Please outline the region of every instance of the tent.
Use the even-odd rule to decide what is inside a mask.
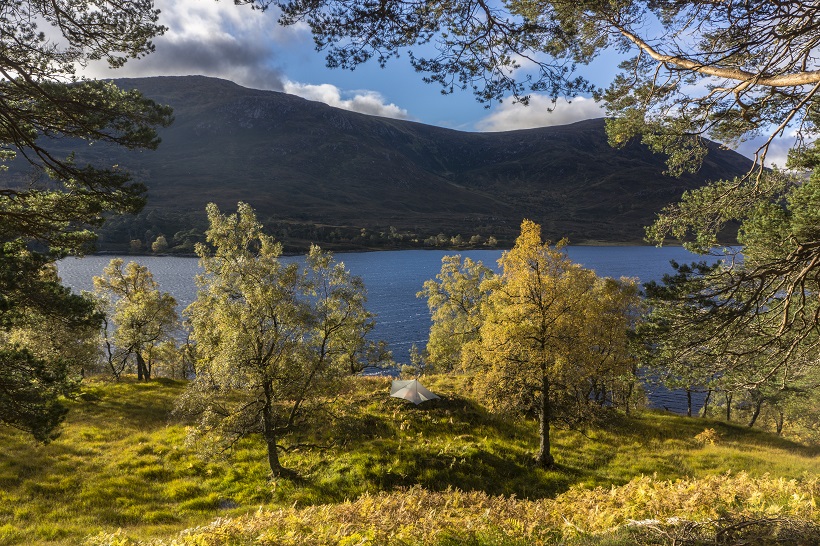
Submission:
[[[431,392],[421,385],[417,379],[411,380],[392,380],[390,396],[408,400],[416,404],[433,399],[438,399],[439,397]]]

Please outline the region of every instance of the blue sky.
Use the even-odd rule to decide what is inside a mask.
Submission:
[[[198,74],[225,78],[248,87],[287,92],[340,107],[365,113],[406,119],[463,130],[503,130],[566,123],[603,115],[591,100],[577,100],[572,105],[565,103],[550,116],[546,111],[547,100],[537,96],[529,109],[506,100],[503,104],[494,104],[488,109],[476,102],[471,93],[462,90],[450,95],[442,95],[438,86],[424,83],[421,76],[410,67],[406,56],[391,60],[383,70],[375,63],[364,64],[354,71],[330,70],[325,67],[324,53],[316,51],[307,26],[279,27],[275,9],[263,13],[225,1],[201,0],[156,0],[156,6],[162,11],[161,22],[169,29],[165,35],[155,40],[156,52],[141,60],[129,61],[124,68],[112,71],[100,64],[90,66],[84,74],[101,78],[139,76]],[[614,73],[614,66],[609,66],[610,74]]]
[[[383,70],[375,62],[361,66],[354,71],[332,70],[325,67],[324,53],[315,51],[309,31],[305,26],[282,27],[278,25],[276,10],[261,12],[233,5],[231,1],[195,0],[156,0],[156,7],[162,11],[160,20],[170,30],[155,40],[156,52],[143,59],[130,61],[121,69],[113,71],[100,64],[92,64],[83,71],[86,76],[101,78],[196,74],[225,78],[247,87],[286,92],[339,107],[368,114],[405,119],[467,131],[497,131],[563,124],[604,115],[602,111],[590,98],[576,97],[570,103],[561,100],[553,113],[546,111],[550,103],[545,97],[534,96],[528,108],[508,100],[485,109],[467,90],[443,96],[438,86],[424,83],[421,76],[410,67],[406,56],[391,60]],[[605,55],[583,71],[597,85],[605,86],[616,72],[617,56]],[[783,139],[770,152],[771,161],[782,165],[791,139]],[[748,155],[754,151],[755,143],[746,143],[739,151]]]

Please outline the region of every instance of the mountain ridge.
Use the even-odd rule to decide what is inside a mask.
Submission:
[[[418,245],[436,234],[489,237],[510,241],[524,217],[541,223],[549,240],[568,237],[571,243],[637,243],[660,209],[709,179],[733,177],[746,171],[751,164],[749,159],[710,143],[710,152],[699,173],[675,179],[662,175],[665,160],[636,142],[617,150],[608,146],[602,118],[567,125],[492,133],[474,133],[346,111],[281,92],[248,89],[232,82],[201,76],[168,76],[114,80],[122,87],[139,89],[144,95],[174,108],[175,122],[159,132],[163,142],[157,151],[133,153],[101,146],[81,148],[76,155],[81,159],[109,162],[131,169],[148,187],[148,206],[137,218],[116,218],[102,232],[100,248],[116,249],[132,239],[147,245],[160,233],[174,246],[182,245],[186,231],[204,229],[204,205],[211,200],[230,212],[240,200],[252,204],[261,220],[291,247],[303,247],[312,240],[338,249]]]

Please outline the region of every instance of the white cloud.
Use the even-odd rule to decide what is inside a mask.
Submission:
[[[604,110],[592,99],[581,97],[572,98],[570,103],[564,99],[559,99],[551,113],[549,109],[553,107],[552,101],[546,96],[534,94],[530,98],[528,107],[512,101],[505,102],[496,107],[492,113],[475,123],[475,128],[480,131],[495,132],[567,124],[587,119],[604,117]]]
[[[788,155],[788,150],[796,144],[796,135],[792,134],[791,136],[786,136],[774,139],[770,145],[765,158],[765,167],[771,167],[776,166],[781,168],[785,167]],[[742,143],[737,147],[736,151],[747,157],[754,159],[754,156],[765,142],[768,137],[761,136]]]
[[[111,72],[104,63],[94,63],[83,71],[86,75],[99,78],[194,74],[225,78],[252,88],[281,90],[284,78],[278,67],[277,47],[287,44],[302,42],[309,48],[309,36],[304,26],[282,27],[276,23],[278,15],[274,10],[263,12],[252,10],[247,6],[236,6],[231,2],[221,2],[202,0],[156,0],[156,7],[161,10],[160,22],[168,28],[165,34],[154,40],[156,51],[143,59],[131,60],[121,69]]]
[[[174,75],[201,75],[224,78],[250,88],[283,91],[333,106],[366,114],[403,119],[409,119],[408,111],[389,102],[378,92],[368,90],[344,91],[331,84],[313,85],[294,82],[287,79],[280,67],[282,54],[312,48],[309,30],[304,23],[282,28],[277,22],[278,14],[275,8],[262,12],[228,2],[210,0],[156,0],[156,7],[161,10],[160,22],[168,28],[165,34],[155,39],[156,51],[143,59],[131,60],[121,69],[111,72],[104,63],[94,63],[83,71],[86,75],[99,78]]]
[[[387,101],[380,93],[370,90],[357,90],[345,92],[333,84],[322,84],[316,85],[285,81],[282,89],[287,93],[299,96],[309,100],[321,102],[339,108],[370,115],[401,119],[410,119],[407,110]]]

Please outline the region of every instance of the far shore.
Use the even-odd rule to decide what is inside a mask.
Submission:
[[[321,247],[336,254],[376,252],[419,251],[439,251],[454,252],[487,251],[505,251],[510,249],[512,245],[499,245],[491,247],[482,246],[464,247],[436,247],[426,246],[418,247],[414,246],[396,247],[357,247],[333,248],[337,245],[316,243]],[[194,258],[199,257],[193,252],[167,252],[163,253],[143,252],[138,253],[125,251],[104,249],[91,252],[86,256],[123,256],[146,257],[171,257]],[[570,242],[569,247],[645,247],[658,246],[642,241],[619,241],[585,240],[577,243]],[[291,248],[283,252],[283,256],[299,256],[305,254],[308,250],[308,246],[303,249],[295,249]],[[682,247],[681,243],[677,241],[663,243],[668,247]],[[725,246],[733,246],[737,243],[726,243]]]

